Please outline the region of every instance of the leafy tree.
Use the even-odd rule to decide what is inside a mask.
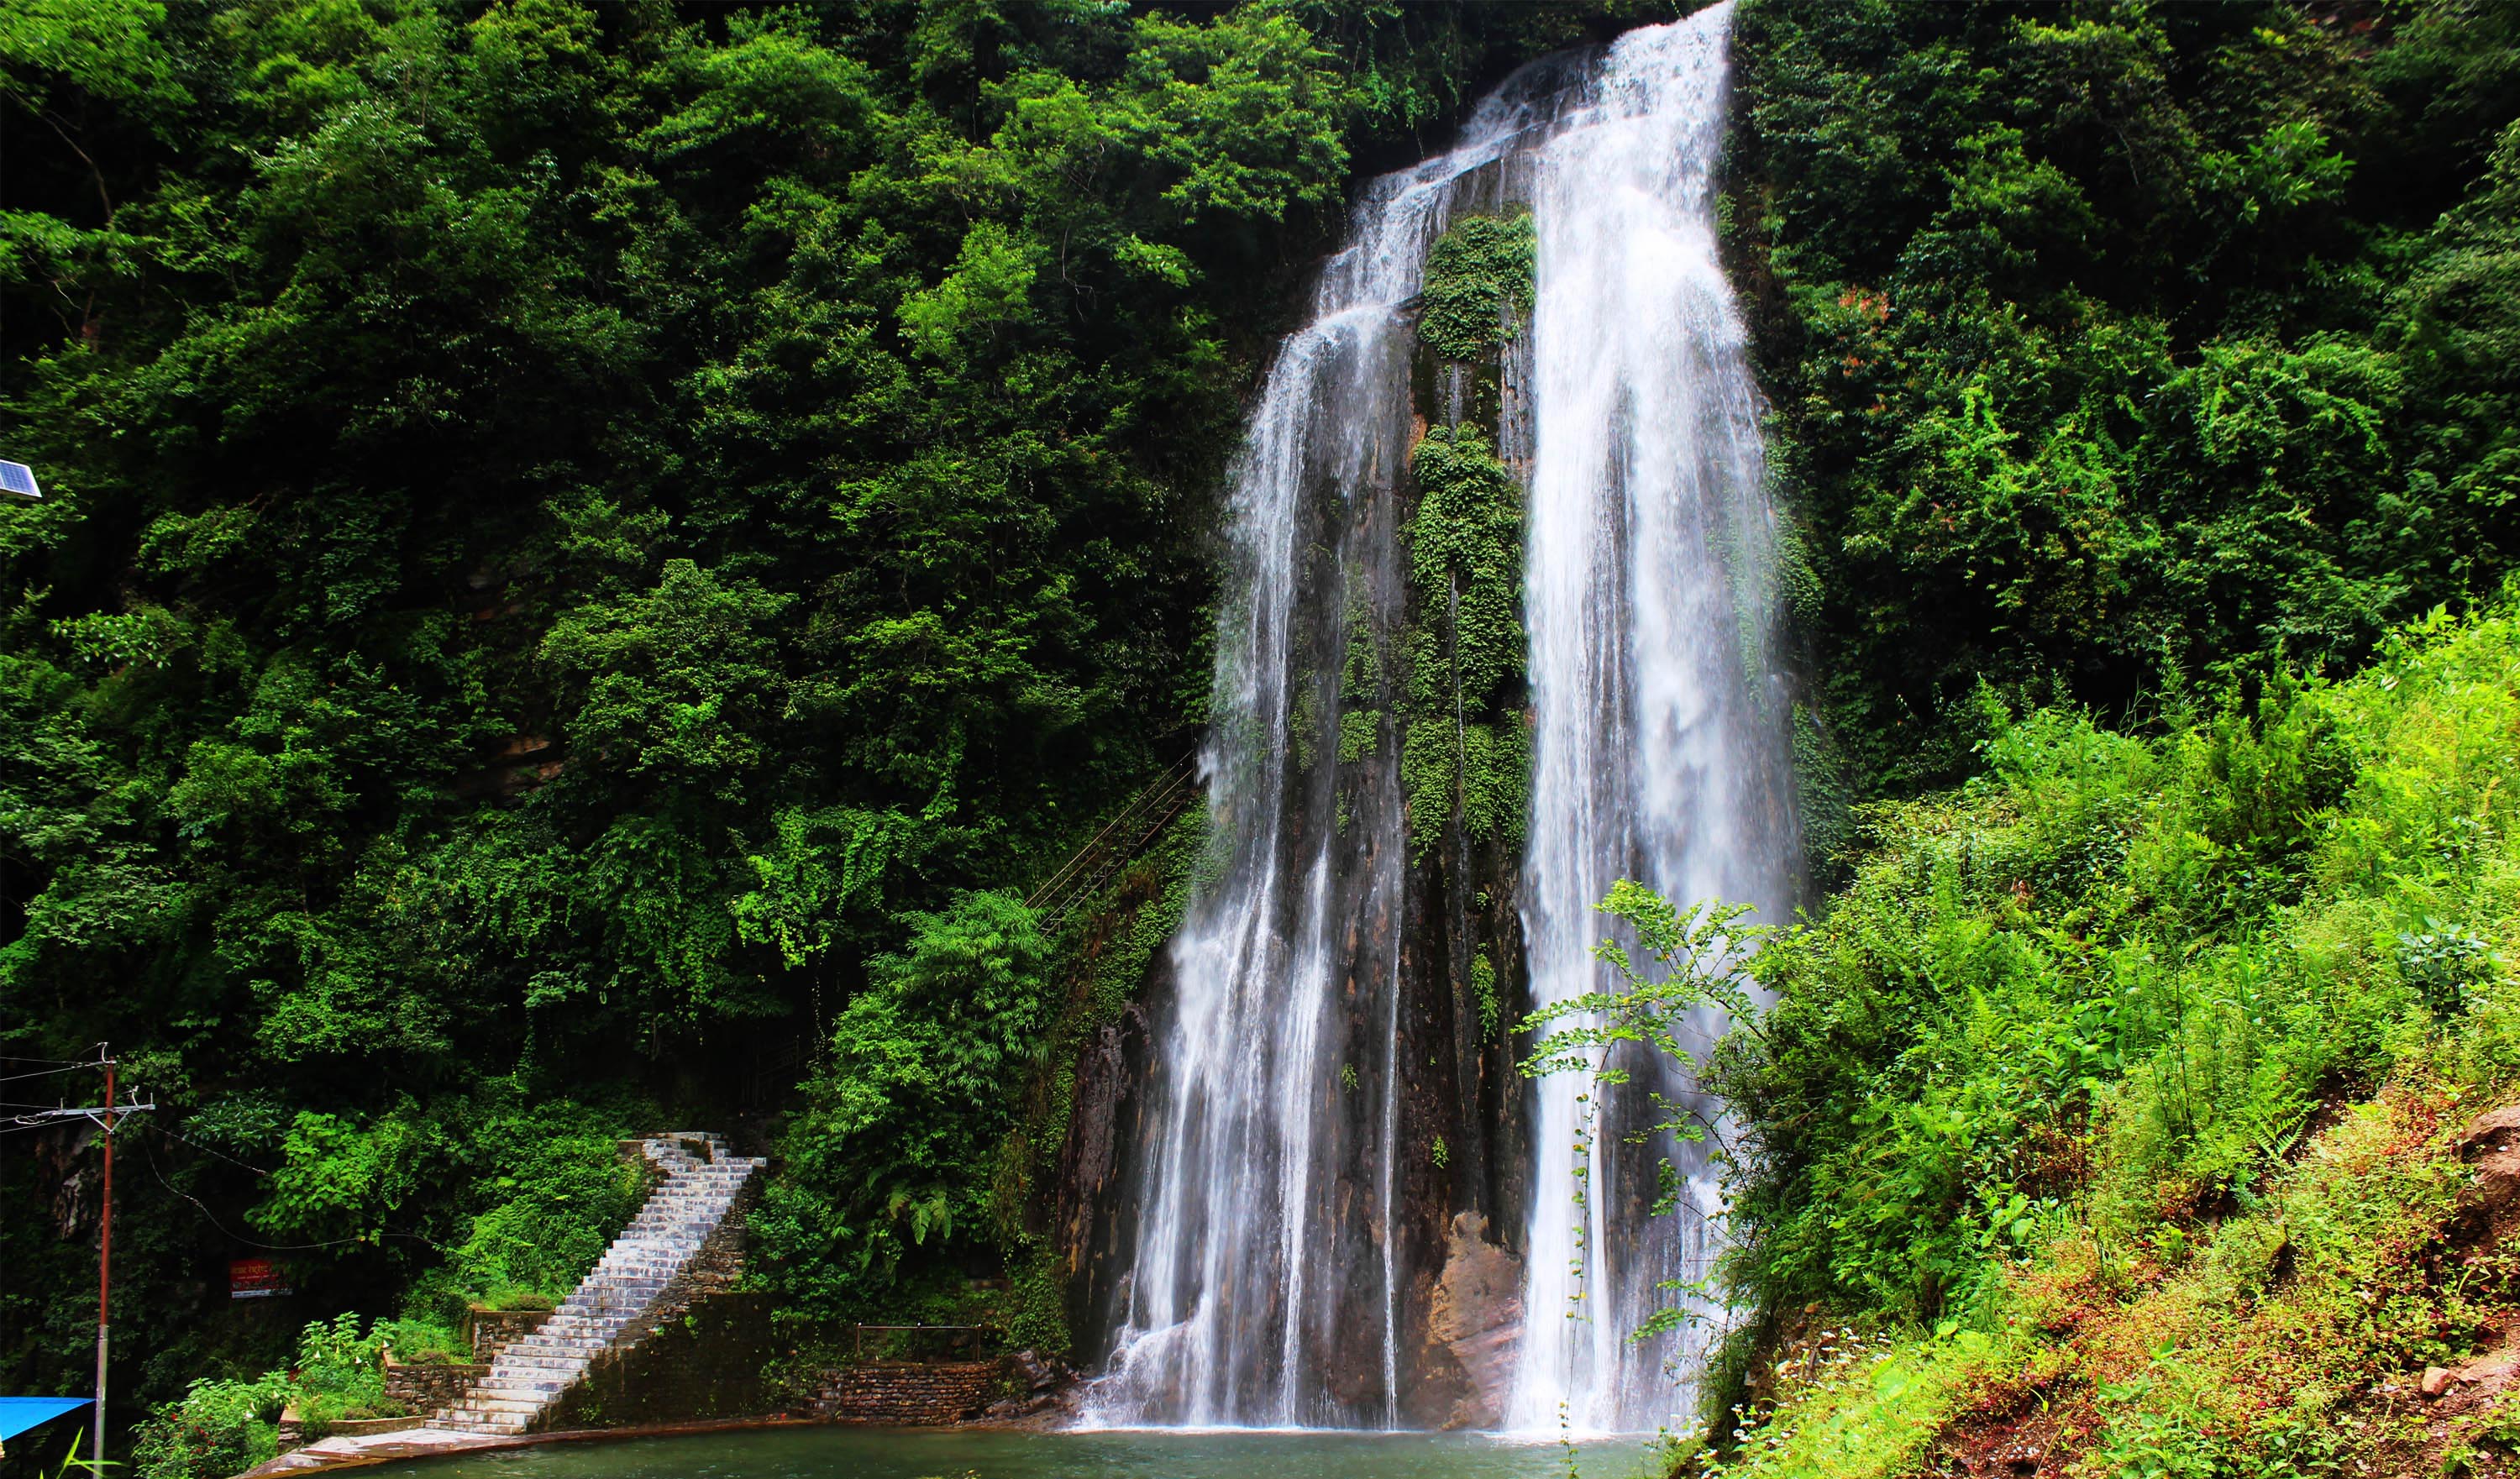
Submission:
[[[839,1013],[826,1068],[808,1086],[810,1108],[782,1143],[789,1174],[770,1189],[753,1221],[784,1287],[799,1309],[840,1315],[882,1293],[913,1249],[968,1243],[988,1229],[989,1169],[1050,1016],[1045,975],[1049,952],[1030,912],[1009,892],[966,894],[943,912],[919,917],[908,951],[870,963],[870,984]]]
[[[2491,366],[2452,381],[2447,360],[2494,341],[2505,294],[2480,291],[2511,239],[2494,148],[2520,109],[2509,68],[2488,61],[2511,24],[2503,7],[2417,6],[2371,37],[2315,12],[2279,5],[2120,10],[1761,3],[1737,23],[1743,112],[1728,205],[1734,253],[1757,296],[1762,372],[1779,413],[1774,456],[1797,528],[1822,717],[1868,792],[1894,795],[1967,773],[1981,678],[2027,703],[2064,696],[2123,716],[2165,669],[2192,675],[2223,664],[2358,663],[2394,622],[2497,589],[2515,539],[2495,471],[2510,422]]]

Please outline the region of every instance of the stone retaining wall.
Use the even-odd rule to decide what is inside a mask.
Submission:
[[[495,1311],[475,1306],[468,1311],[467,1324],[473,1362],[483,1365],[491,1364],[507,1345],[534,1331],[551,1319],[554,1312],[549,1310]]]
[[[737,1196],[699,1249],[641,1315],[614,1336],[613,1344],[591,1361],[583,1377],[540,1415],[535,1428],[550,1431],[708,1420],[774,1413],[783,1406],[764,1372],[787,1349],[772,1322],[773,1296],[737,1292],[745,1269],[749,1210],[757,1203],[764,1177],[756,1176]]]
[[[386,1359],[383,1377],[385,1394],[415,1413],[431,1414],[452,1404],[492,1368],[486,1364],[470,1365],[460,1364],[416,1365]]]
[[[772,1320],[775,1296],[757,1293],[718,1293],[695,1300],[630,1347],[606,1350],[591,1362],[582,1378],[560,1396],[537,1424],[539,1430],[553,1431],[693,1422],[773,1414],[785,1405],[765,1373],[788,1349]]]
[[[839,1368],[827,1375],[817,1407],[817,1413],[832,1421],[909,1425],[943,1425],[960,1421],[986,1406],[1000,1382],[1005,1363],[990,1361],[962,1363],[863,1363]]]

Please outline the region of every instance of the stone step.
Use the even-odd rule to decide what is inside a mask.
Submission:
[[[520,1400],[538,1403],[543,1399],[558,1392],[577,1379],[579,1372],[549,1372],[535,1378],[513,1376],[502,1378],[486,1378],[474,1388],[473,1395],[476,1400]]]
[[[502,1369],[483,1376],[478,1385],[509,1377],[562,1380],[571,1379],[585,1370],[590,1363],[583,1360],[568,1360],[553,1359],[544,1364],[530,1365],[521,1363],[512,1368]]]
[[[692,1264],[765,1160],[730,1155],[722,1135],[670,1133],[644,1138],[641,1148],[651,1162],[667,1172],[596,1266],[539,1328],[508,1345],[479,1381],[432,1420],[432,1425],[452,1431],[498,1435],[524,1434],[551,1404],[582,1378],[594,1356],[608,1348]],[[678,1141],[699,1142],[708,1150],[706,1158],[689,1152]]]
[[[531,1356],[562,1356],[601,1349],[606,1342],[607,1335],[566,1333],[536,1338],[532,1344],[518,1342],[502,1351],[502,1360],[510,1353]]]
[[[492,1394],[469,1399],[457,1409],[460,1413],[477,1418],[525,1418],[540,1411],[545,1404],[541,1398],[521,1399]]]
[[[586,1322],[571,1330],[522,1348],[518,1354],[540,1356],[567,1356],[577,1354],[590,1354],[603,1348],[617,1331],[620,1325],[627,1322],[626,1319],[619,1322]]]

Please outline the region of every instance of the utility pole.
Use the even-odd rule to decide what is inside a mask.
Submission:
[[[108,1378],[111,1242],[112,1212],[112,1164],[114,1122],[118,1116],[154,1111],[155,1103],[117,1104],[116,1063],[105,1044],[98,1045],[98,1063],[105,1071],[105,1097],[103,1106],[68,1107],[24,1113],[0,1123],[8,1127],[29,1126],[55,1120],[85,1118],[98,1123],[104,1132],[98,1306],[92,1472],[103,1474]]]
[[[104,1141],[100,1250],[99,1304],[97,1330],[93,1455],[96,1474],[103,1474],[106,1444],[109,1342],[109,1304],[112,1201],[113,1127],[116,1093],[116,1062],[100,1043],[106,1077],[102,1122]]]

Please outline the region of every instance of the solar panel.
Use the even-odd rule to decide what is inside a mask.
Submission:
[[[26,465],[14,462],[0,461],[0,493],[26,499],[36,499],[42,497],[32,469]]]

